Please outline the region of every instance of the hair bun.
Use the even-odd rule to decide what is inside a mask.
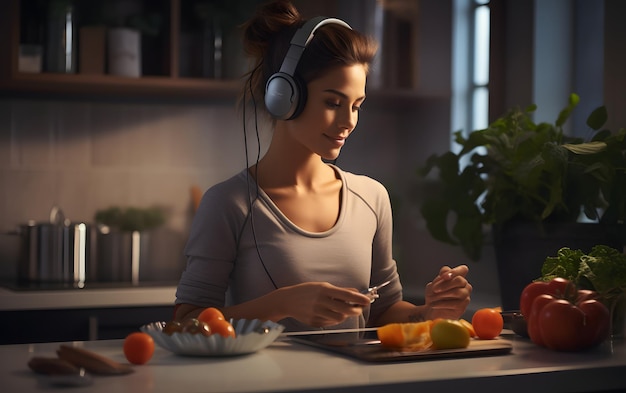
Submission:
[[[303,22],[301,15],[291,2],[282,0],[268,3],[258,7],[254,16],[244,25],[243,42],[244,49],[247,54],[259,60],[266,56],[266,52],[270,44],[274,42],[281,32],[287,29],[291,29],[295,31]]]

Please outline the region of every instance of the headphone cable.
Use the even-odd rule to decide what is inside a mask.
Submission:
[[[260,67],[260,63],[251,73],[248,79],[248,89],[244,88],[243,113],[243,126],[245,151],[246,173],[246,180],[248,191],[249,214],[252,234],[257,255],[263,268],[275,289],[279,289],[268,270],[259,250],[254,223],[253,212],[253,207],[260,195],[260,190],[258,180],[258,165],[260,160],[261,146],[258,124],[257,106],[252,87],[252,76]],[[246,109],[247,103],[245,98],[247,90],[249,90],[254,110],[254,120],[257,143],[257,154],[255,168],[255,178],[256,193],[254,199],[252,199],[250,189],[250,173],[248,151],[248,145],[246,127]]]

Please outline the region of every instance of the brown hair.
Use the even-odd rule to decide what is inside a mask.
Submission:
[[[243,41],[244,50],[254,60],[253,69],[247,73],[248,79],[244,88],[253,94],[257,105],[264,103],[265,85],[270,77],[279,70],[289,46],[291,39],[298,28],[302,27],[306,21],[290,1],[278,0],[260,6],[253,17],[244,24]],[[373,60],[377,50],[377,44],[373,39],[359,32],[337,24],[326,24],[318,29],[304,51],[296,69],[295,76],[305,84],[310,82],[334,67],[346,65],[362,64],[368,67]]]

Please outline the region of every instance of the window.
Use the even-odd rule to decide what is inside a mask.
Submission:
[[[489,55],[490,15],[489,0],[454,0],[453,62],[452,99],[452,133],[462,129],[466,134],[474,130],[486,128],[488,124],[489,92]],[[452,139],[451,147],[454,151],[459,150]]]

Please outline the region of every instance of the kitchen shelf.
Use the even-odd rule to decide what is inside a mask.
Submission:
[[[126,99],[181,101],[235,101],[241,90],[243,81],[230,75],[230,79],[201,77],[198,73],[206,72],[198,69],[196,51],[198,43],[190,49],[189,44],[189,35],[198,39],[198,22],[191,14],[192,0],[129,0],[130,3],[140,4],[147,8],[158,9],[165,16],[162,33],[156,46],[160,52],[156,54],[158,70],[140,77],[126,77],[107,74],[82,74],[79,63],[77,73],[63,73],[47,72],[44,65],[43,72],[34,73],[22,72],[18,69],[19,48],[23,40],[23,31],[29,27],[20,13],[25,3],[31,11],[38,9],[33,0],[1,0],[0,5],[0,53],[10,54],[0,59],[0,97],[46,98],[51,96],[58,99],[78,99],[82,98],[128,100]],[[448,94],[444,94],[440,97],[425,96],[413,87],[399,88],[387,86],[376,89],[368,89],[368,103],[384,109],[410,109],[424,100],[449,99]],[[337,6],[336,1],[322,0],[314,3],[295,0],[305,12],[312,15],[334,13]],[[107,0],[90,0],[88,4],[94,7]],[[76,0],[78,4],[87,4]],[[235,75],[239,73],[230,71]]]
[[[238,95],[242,83],[236,79],[216,79],[196,77],[180,76],[181,7],[183,0],[163,0],[165,12],[170,17],[166,24],[169,30],[167,52],[169,56],[165,65],[163,75],[152,75],[137,77],[125,77],[105,74],[57,73],[43,71],[38,73],[20,72],[18,68],[18,57],[21,37],[20,20],[21,2],[28,0],[5,0],[0,3],[0,53],[9,53],[0,60],[0,95],[25,95],[35,97],[41,93],[60,95],[70,97],[79,96],[131,98],[142,97],[165,97],[169,99],[189,98],[194,99],[232,99]]]
[[[0,91],[16,94],[47,93],[71,96],[88,94],[94,96],[108,97],[115,96],[124,98],[137,97],[166,96],[170,98],[210,99],[221,98],[233,98],[238,94],[240,87],[240,82],[235,80],[206,80],[190,78],[177,78],[162,76],[147,76],[139,78],[134,78],[106,75],[56,74],[46,74],[18,73],[12,75],[10,79],[0,81]]]

